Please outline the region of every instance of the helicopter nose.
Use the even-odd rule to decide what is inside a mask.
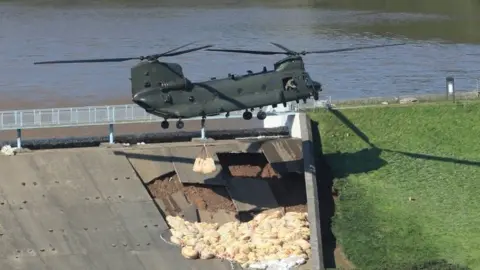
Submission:
[[[148,112],[150,112],[154,110],[150,104],[149,103],[147,97],[140,95],[135,95],[132,100],[135,103],[144,109]]]
[[[313,86],[316,91],[322,91],[322,87],[321,83],[317,82],[318,81],[313,81]]]

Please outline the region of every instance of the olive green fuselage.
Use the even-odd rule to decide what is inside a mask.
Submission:
[[[309,75],[305,70],[303,60],[299,57],[287,57],[276,63],[273,70],[267,71],[265,67],[263,71],[254,73],[250,71],[243,75],[232,75],[219,79],[213,78],[207,81],[199,82],[191,82],[184,76],[180,64],[155,61],[151,62],[141,62],[132,68],[132,95],[133,101],[150,113],[165,118],[187,118],[212,115],[226,112],[264,107],[312,97],[315,92],[321,91],[320,83],[312,81]]]

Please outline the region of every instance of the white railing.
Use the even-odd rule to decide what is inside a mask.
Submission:
[[[143,108],[135,104],[125,104],[123,105],[98,106],[63,108],[40,109],[24,110],[0,111],[0,130],[13,130],[43,128],[88,126],[97,125],[120,124],[155,122],[162,122],[163,118],[155,116],[146,112]],[[284,113],[296,111],[300,109],[318,108],[330,106],[332,101],[330,96],[325,100],[314,101],[310,98],[306,104],[300,101],[300,105],[290,101],[287,108],[278,111]],[[456,78],[454,79],[467,80],[476,85],[476,91],[480,93],[480,79],[464,78]],[[229,112],[232,117],[239,117],[244,111]],[[208,117],[209,119],[224,118],[226,114],[221,114],[216,116]],[[267,110],[267,114],[278,114],[278,113]],[[200,117],[185,119],[186,120],[195,120],[200,119]]]
[[[85,107],[58,108],[4,111],[0,111],[0,131],[5,130],[17,130],[17,148],[22,148],[22,130],[27,129],[55,128],[62,127],[72,127],[102,125],[109,125],[109,143],[114,143],[114,131],[113,126],[116,124],[141,123],[161,122],[165,119],[148,113],[142,108],[135,104],[125,104],[123,105],[95,106]],[[238,111],[230,112],[230,118],[241,118],[244,110]],[[289,110],[280,112],[267,112],[267,115],[281,115],[293,113]],[[217,119],[226,118],[225,113],[208,117],[208,119]],[[183,121],[200,120],[201,117],[187,118]],[[202,127],[202,138],[204,138],[204,130]],[[170,121],[177,121],[177,119],[170,119]]]
[[[0,131],[5,130],[17,130],[17,147],[21,148],[21,131],[25,129],[72,127],[102,125],[110,125],[109,140],[112,144],[114,139],[113,132],[113,125],[118,124],[161,122],[163,118],[155,116],[146,112],[143,108],[135,104],[125,104],[123,105],[95,106],[81,107],[41,109],[0,111]],[[277,111],[271,108],[266,110],[267,115],[281,115],[290,114],[300,110],[319,108],[330,108],[332,104],[331,96],[326,98],[328,99],[315,101],[309,99],[306,104],[293,102],[288,103],[287,107]],[[480,79],[469,79],[469,82],[473,80],[476,84],[476,93],[480,96]],[[230,117],[235,118],[239,118],[243,113],[242,109],[239,111],[230,112]],[[208,119],[214,119],[225,118],[225,113],[208,117]],[[185,121],[202,119],[199,117],[184,119]],[[456,92],[454,85],[450,85],[452,93]],[[447,77],[447,96],[450,96],[448,87],[449,82]],[[176,121],[176,119],[170,119],[170,121]],[[385,98],[377,98],[380,100]]]
[[[40,128],[71,127],[116,124],[138,123],[153,122],[162,122],[163,118],[147,113],[144,109],[135,104],[126,104],[122,105],[99,106],[85,107],[58,108],[42,109],[22,110],[4,111],[0,111],[0,130],[33,129]],[[230,112],[231,116],[241,115],[242,111]],[[209,119],[222,117],[224,119],[224,113],[219,116],[215,116],[209,117]],[[200,119],[200,117],[190,119],[194,120]]]

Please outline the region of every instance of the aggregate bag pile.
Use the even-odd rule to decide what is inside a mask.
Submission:
[[[245,268],[265,261],[280,260],[294,257],[303,259],[302,264],[312,255],[309,240],[310,233],[307,213],[288,212],[284,215],[279,211],[269,213],[261,213],[249,222],[241,223],[237,221],[227,223],[221,226],[216,223],[204,223],[198,222],[192,223],[179,217],[169,216],[166,219],[171,228],[171,242],[182,247],[182,255],[189,259],[204,259],[219,258],[234,261],[240,264]]]
[[[10,145],[6,145],[2,147],[0,151],[3,154],[8,156],[12,156],[16,154],[16,148],[12,148]]]
[[[209,153],[206,146],[204,145],[199,153],[196,158],[193,167],[193,171],[198,173],[207,174],[211,173],[216,171],[216,167],[215,162],[213,158]]]

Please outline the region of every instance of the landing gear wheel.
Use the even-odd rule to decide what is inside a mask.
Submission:
[[[178,120],[176,123],[177,130],[178,129],[182,129],[184,126],[184,122],[182,120]]]
[[[264,120],[267,116],[267,114],[263,111],[259,111],[257,114],[257,118],[260,120]]]
[[[161,127],[164,129],[168,129],[169,127],[169,122],[166,120],[165,120],[161,122]]]
[[[243,114],[243,118],[244,120],[248,120],[252,119],[252,113],[248,111],[245,111]]]
[[[312,94],[314,100],[317,101],[319,100],[319,95],[317,91],[314,91]]]

